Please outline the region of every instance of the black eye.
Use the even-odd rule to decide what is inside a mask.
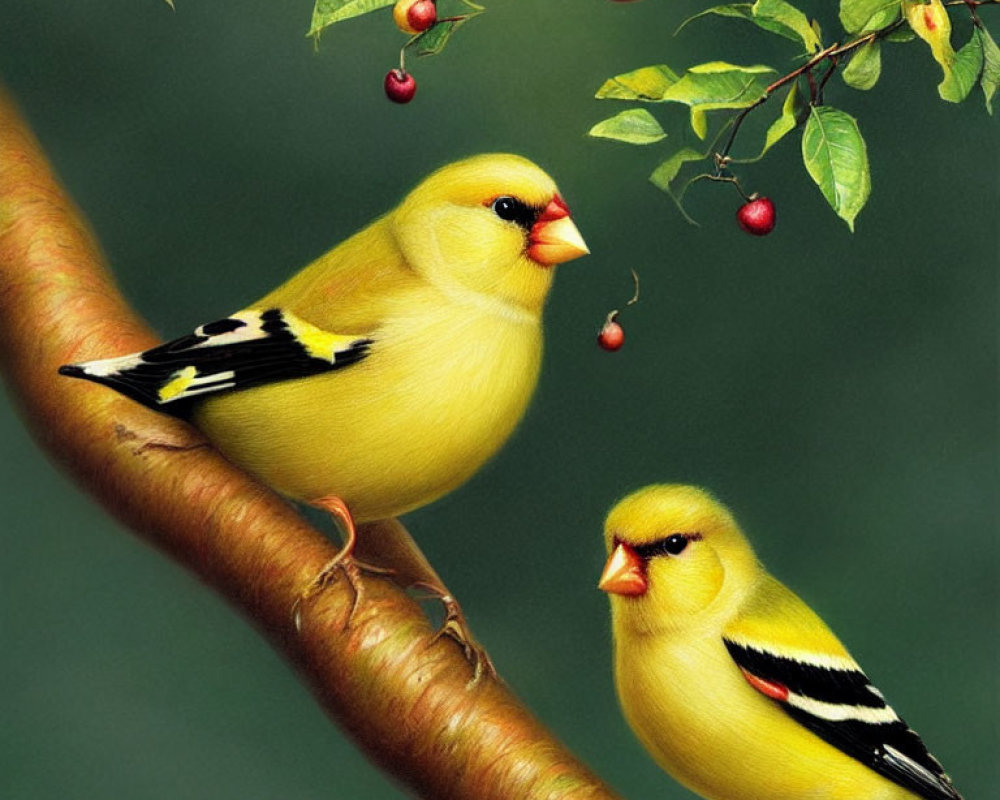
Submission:
[[[491,208],[496,215],[503,220],[513,222],[526,229],[530,229],[535,222],[537,215],[535,210],[517,199],[509,196],[502,196],[495,199],[491,204]]]
[[[654,557],[666,555],[676,556],[683,552],[691,539],[700,538],[698,534],[687,535],[678,533],[643,545],[634,546],[634,550],[643,560],[647,561]]]
[[[509,221],[513,221],[517,215],[517,202],[512,197],[504,196],[494,200],[492,206],[493,211],[502,219]]]

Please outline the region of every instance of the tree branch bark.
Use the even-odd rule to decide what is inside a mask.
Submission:
[[[616,796],[530,716],[502,684],[489,679],[467,688],[471,670],[459,647],[446,638],[438,639],[418,605],[390,580],[365,577],[365,597],[347,629],[345,623],[353,595],[341,579],[304,605],[301,631],[295,631],[291,612],[296,599],[336,550],[279,497],[241,472],[204,443],[197,431],[182,422],[151,412],[104,388],[57,376],[59,364],[145,349],[158,340],[126,304],[115,287],[92,234],[52,174],[40,148],[8,96],[0,88],[0,361],[9,387],[39,442],[117,517],[203,579],[246,615],[298,669],[325,708],[378,764],[421,795],[435,798],[597,800]],[[382,532],[406,535],[397,521],[386,521]]]

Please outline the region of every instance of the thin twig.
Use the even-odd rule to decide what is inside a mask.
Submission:
[[[735,142],[736,136],[745,118],[750,112],[764,104],[777,90],[805,74],[810,83],[811,99],[812,104],[818,104],[821,99],[823,89],[841,57],[871,42],[886,36],[901,26],[905,22],[901,19],[877,31],[868,33],[843,45],[836,43],[818,52],[800,66],[765,87],[763,96],[747,107],[741,110],[733,119],[731,131],[726,144],[720,154],[724,158],[728,157]],[[831,66],[818,85],[812,73],[813,69],[826,60],[830,60]],[[950,5],[960,5],[970,3],[977,5],[986,4],[999,4],[1000,0],[954,0]]]

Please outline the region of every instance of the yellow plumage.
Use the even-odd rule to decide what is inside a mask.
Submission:
[[[872,686],[835,635],[803,601],[764,570],[730,513],[706,492],[690,486],[650,486],[626,498],[610,512],[604,533],[610,558],[600,585],[611,597],[616,689],[626,718],[644,746],[664,769],[697,793],[711,800],[900,800],[959,797],[937,763]]]
[[[246,310],[200,329],[176,348],[65,367],[64,373],[108,384],[154,407],[167,402],[190,402],[192,419],[229,458],[288,496],[310,502],[331,496],[340,498],[360,522],[393,516],[436,499],[465,481],[505,442],[524,413],[537,380],[542,350],[541,314],[556,264],[587,252],[552,179],[533,163],[514,155],[476,156],[443,168],[424,180],[394,209],[314,262]],[[275,348],[282,348],[279,378],[266,377]],[[155,363],[165,372],[151,392],[142,382],[149,380]]]

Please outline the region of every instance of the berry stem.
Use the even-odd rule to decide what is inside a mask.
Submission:
[[[815,105],[822,105],[823,101],[823,92],[826,85],[830,78],[836,70],[838,66],[838,57],[835,55],[831,55],[829,60],[830,62],[829,66],[819,83],[817,91],[817,96]]]
[[[633,279],[634,287],[634,292],[632,297],[626,302],[625,307],[631,306],[639,301],[640,293],[640,286],[638,273],[634,268],[630,268],[630,272]],[[621,312],[619,309],[614,309],[606,315],[605,326],[616,322]]]
[[[639,301],[640,293],[639,276],[634,268],[630,268],[630,270],[634,284],[634,293],[632,298],[626,302],[626,307],[631,306]]]
[[[705,174],[706,178],[713,181],[730,183],[734,186],[744,201],[748,202],[754,199],[755,195],[747,195],[742,188],[738,178],[732,175],[723,175],[718,173],[716,174]]]
[[[818,92],[816,80],[812,70],[806,71],[806,77],[809,85],[810,93],[810,105],[817,106],[818,96]]]

